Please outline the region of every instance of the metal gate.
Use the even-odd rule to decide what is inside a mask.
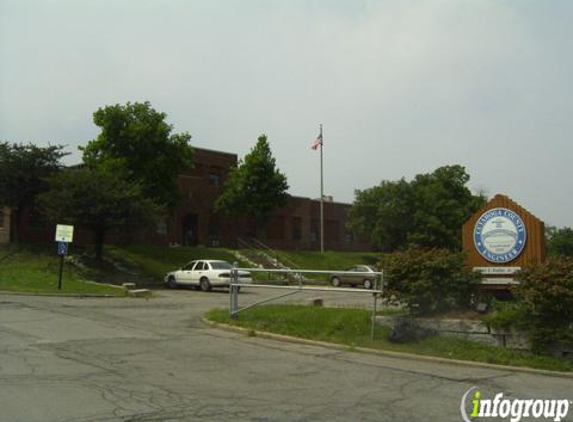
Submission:
[[[325,271],[319,270],[291,269],[238,268],[234,268],[231,272],[230,295],[230,301],[229,314],[231,319],[238,320],[239,313],[256,306],[300,293],[306,291],[321,291],[339,293],[347,293],[370,294],[373,298],[371,320],[371,339],[374,340],[374,334],[375,318],[377,310],[377,299],[383,295],[384,281],[384,271],[376,272]],[[351,288],[319,287],[309,287],[303,285],[303,274],[334,274],[360,276],[359,275],[377,276],[375,283],[372,290]],[[239,271],[247,271],[253,273],[260,272],[269,273],[292,274],[299,279],[299,284],[295,286],[284,286],[265,284],[243,284],[239,283]],[[277,296],[252,303],[241,308],[239,306],[239,288],[243,288],[286,290],[290,292]]]

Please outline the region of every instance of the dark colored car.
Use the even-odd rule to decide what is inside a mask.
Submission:
[[[344,272],[354,272],[357,274],[339,274],[335,273],[330,276],[330,281],[333,287],[338,287],[345,285],[355,286],[360,285],[367,289],[371,289],[376,285],[376,281],[379,276],[371,273],[378,271],[374,266],[364,265],[355,265],[355,266],[345,269]]]

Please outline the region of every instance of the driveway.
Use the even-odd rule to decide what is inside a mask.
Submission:
[[[502,392],[507,396],[523,398],[572,398],[573,379],[390,358],[268,340],[213,329],[201,322],[201,315],[211,307],[228,307],[228,294],[221,292],[204,293],[187,290],[159,291],[154,299],[88,299],[0,295],[0,422],[238,421],[461,421],[460,402],[463,392],[476,385],[486,394]],[[370,302],[367,297],[342,298],[322,294],[326,303],[357,305]],[[271,292],[243,292],[239,299],[244,303],[261,299]]]

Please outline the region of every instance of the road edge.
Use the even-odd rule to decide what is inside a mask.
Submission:
[[[573,379],[573,372],[562,372],[506,365],[500,365],[480,362],[452,359],[401,352],[390,351],[373,349],[361,347],[354,347],[333,343],[307,339],[245,328],[217,322],[209,320],[203,316],[202,321],[209,326],[226,331],[243,334],[254,337],[321,347],[350,352],[358,352],[373,355],[394,358],[453,365],[460,366],[465,366],[523,373]]]

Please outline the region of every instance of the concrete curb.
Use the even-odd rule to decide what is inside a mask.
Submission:
[[[4,291],[0,291],[0,295],[23,296],[31,296],[54,297],[79,298],[126,298],[129,296],[118,296],[102,294],[90,294],[68,293],[54,293],[40,292],[36,293],[30,292],[22,292]]]
[[[247,335],[254,333],[256,337],[261,338],[328,348],[348,352],[358,352],[372,355],[425,362],[471,367],[482,368],[504,371],[520,372],[523,373],[573,379],[573,372],[561,372],[524,367],[520,367],[505,365],[499,365],[481,362],[468,361],[429,356],[407,353],[348,346],[334,343],[312,340],[260,331],[234,326],[227,324],[214,322],[202,317],[202,321],[206,324],[216,328],[231,332],[239,333]]]
[[[85,293],[86,294],[78,293],[60,293],[56,292],[52,293],[48,292],[36,292],[38,293],[30,292],[4,291],[0,290],[0,295],[25,296],[57,297],[76,298],[140,298],[144,298],[149,299],[153,297],[153,293],[146,297],[140,296],[133,296],[128,294],[128,290],[122,287],[113,285],[107,285],[116,288],[120,291],[126,292],[125,296],[117,296],[109,294]]]

